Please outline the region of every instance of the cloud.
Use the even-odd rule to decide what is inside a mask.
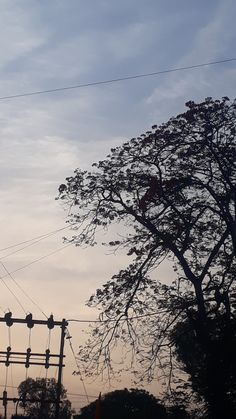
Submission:
[[[173,73],[166,78],[162,84],[158,83],[158,86],[146,98],[145,103],[151,110],[153,118],[159,123],[171,116],[182,111],[184,103],[191,99],[198,101],[203,99],[208,96],[221,97],[225,95],[232,96],[232,88],[235,78],[234,63],[225,64]],[[197,31],[188,52],[178,60],[173,67],[178,67],[191,65],[213,61],[226,58],[233,58],[232,51],[232,46],[235,40],[235,35],[232,14],[228,11],[235,8],[235,4],[230,0],[224,4],[221,3],[217,6],[213,14],[213,19],[209,21]],[[224,30],[227,26],[227,31]]]
[[[206,96],[233,95],[236,75],[234,64],[218,66],[120,83],[22,98],[0,102],[0,201],[1,247],[13,244],[64,226],[67,214],[55,198],[59,184],[78,167],[88,169],[92,163],[106,156],[111,148],[145,131],[154,123],[159,123],[184,110],[184,102],[190,99],[200,100]],[[52,2],[31,0],[1,1],[0,10],[2,21],[0,32],[1,56],[0,72],[1,76],[1,96],[82,83],[194,64],[233,56],[235,47],[234,11],[236,6],[232,0],[211,2],[200,1],[194,3],[183,0],[170,2],[151,0],[144,4],[141,0],[122,1],[118,2],[103,0],[92,5],[78,0]],[[72,246],[18,272],[14,276],[33,298],[48,311],[53,311],[57,317],[72,315],[96,317],[94,312],[85,307],[85,301],[91,293],[127,262],[125,255],[107,256],[103,247],[83,250]],[[7,269],[12,270],[61,247],[65,231],[5,259]],[[6,288],[2,288],[0,304],[4,309],[10,306],[14,313],[22,316],[22,310]],[[21,296],[26,308],[41,316],[40,312],[14,287],[16,294]],[[167,266],[163,266],[160,277],[165,280],[170,274]],[[83,339],[75,326],[72,333],[78,343]],[[79,384],[67,374],[65,381],[75,387]],[[13,287],[12,281],[8,278],[8,283]]]
[[[1,51],[5,51],[1,55],[1,63],[0,67],[2,71],[6,71],[10,72],[16,70],[17,62],[19,59],[23,59],[35,50],[44,45],[45,41],[45,30],[37,24],[37,17],[35,7],[26,7],[28,2],[24,1],[20,3],[14,0],[10,3],[6,1],[1,2],[0,8],[1,18],[2,20],[0,32],[0,41]]]

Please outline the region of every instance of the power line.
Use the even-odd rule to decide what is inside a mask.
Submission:
[[[119,318],[121,319],[116,319],[98,320],[80,319],[70,319],[66,320],[69,322],[86,323],[102,323],[121,322],[125,320],[125,318]],[[128,320],[133,320],[146,317],[150,317],[159,314],[164,313],[167,311],[165,310],[162,311],[154,312],[136,316],[129,317]]]
[[[2,261],[0,259],[0,262],[3,267],[7,273],[7,274],[21,291],[38,309],[47,319],[48,317],[41,308],[26,292],[18,283],[12,275],[8,270]]]
[[[6,259],[7,258],[26,249],[27,248],[32,246],[47,238],[52,236],[54,234],[50,234],[30,243],[25,246],[10,253],[9,253],[6,255],[2,257],[0,257],[0,260]]]
[[[77,396],[82,397],[86,397],[85,394],[75,393],[68,393],[67,391],[67,395],[77,397]],[[93,398],[97,399],[97,395],[89,395],[91,394],[87,395],[92,398]],[[74,401],[73,402],[74,404]]]
[[[80,393],[73,393],[67,392],[67,395],[74,396],[85,397],[85,395]],[[8,385],[6,386],[7,388],[18,389],[18,386],[11,385]],[[97,395],[93,395],[89,394],[88,396],[92,398],[97,398]],[[0,384],[0,387],[6,387],[4,386],[6,385]]]
[[[25,309],[16,295],[6,283],[3,278],[9,276],[16,285],[26,297],[30,300],[32,304],[34,304],[45,317],[45,318],[49,318],[42,309],[28,293],[19,284],[12,275],[12,274],[29,266],[54,254],[58,252],[71,245],[72,243],[66,244],[68,245],[63,246],[48,254],[36,259],[29,263],[11,272],[7,269],[2,260],[3,259],[24,249],[39,242],[40,241],[70,227],[72,225],[64,227],[52,231],[43,235],[38,236],[32,239],[13,245],[7,247],[0,250],[1,251],[9,249],[15,247],[19,246],[20,244],[29,243],[28,245],[9,254],[1,258],[0,257],[0,262],[6,272],[0,279],[5,286],[14,297],[26,315],[26,311]],[[34,240],[37,239],[39,240]]]
[[[12,279],[25,295],[30,299],[32,303],[38,307],[38,308],[46,318],[47,318],[46,314],[45,314],[35,301],[29,296],[17,282],[12,276],[12,274],[21,270],[50,256],[72,245],[72,243],[68,243],[70,244],[65,245],[54,251],[41,257],[34,260],[29,263],[18,268],[13,271],[8,271],[4,264],[0,261],[2,264],[7,273],[1,277],[0,278],[0,279],[5,286],[14,297],[26,315],[27,313],[20,301],[15,294],[11,289],[6,283],[3,279],[9,276],[12,278]]]
[[[7,270],[7,269],[4,264],[0,261],[7,273],[1,277],[0,278],[0,279],[5,286],[13,296],[22,309],[26,315],[27,313],[25,309],[22,304],[18,298],[8,285],[6,283],[3,279],[9,276],[12,278],[12,279],[21,290],[34,305],[40,310],[43,315],[47,318],[46,314],[43,311],[39,306],[24,290],[17,282],[12,276],[12,274],[29,266],[52,255],[66,248],[72,244],[73,243],[66,244],[68,245],[63,246],[58,249],[31,262],[11,272]]]
[[[64,227],[54,230],[51,231],[42,235],[37,236],[33,238],[20,242],[17,243],[4,248],[2,248],[1,247],[0,252],[16,247],[17,247],[24,244],[32,242],[36,240],[43,240],[43,239],[55,234],[66,229],[67,229],[76,224],[77,223],[73,223],[68,226]],[[6,257],[10,256],[10,254],[1,258],[2,259]],[[23,248],[19,250],[23,250],[25,248]],[[17,249],[16,253],[18,251]]]
[[[90,403],[89,397],[86,388],[85,383],[82,376],[78,362],[77,358],[75,354],[74,348],[73,348],[71,340],[72,338],[69,332],[68,327],[67,329],[67,336],[66,338],[68,339],[70,348],[73,355],[78,372],[82,383],[85,395],[88,403]]]
[[[9,271],[6,267],[2,261],[2,259],[4,259],[29,247],[57,233],[70,227],[71,226],[67,226],[50,232],[44,235],[39,236],[38,235],[39,239],[32,242],[33,239],[22,242],[20,244],[26,243],[30,243],[27,245],[0,258],[0,262],[6,272],[6,276],[5,274],[1,279],[4,284],[17,300],[17,302],[21,305],[22,309],[26,312],[23,307],[19,300],[15,295],[8,285],[4,282],[3,278],[9,276],[16,285],[32,304],[36,306],[39,311],[46,317],[44,318],[48,318],[48,317],[39,305],[24,289],[15,279],[12,275],[12,274],[21,269],[28,266],[57,252],[61,250],[65,247],[67,247],[68,246],[63,246],[55,251],[54,251],[47,255],[42,256],[42,257],[37,259],[22,267],[12,272]],[[19,243],[18,244],[7,247],[10,248],[15,247],[19,245]],[[0,250],[6,250],[7,248],[3,249]],[[69,245],[71,244],[70,242]]]
[[[10,274],[14,274],[14,273],[26,268],[27,267],[33,265],[33,264],[38,262],[50,256],[59,252],[72,245],[74,243],[68,243],[68,244],[61,247],[52,252],[49,253],[30,262],[10,272]],[[1,279],[5,278],[6,277],[10,275],[8,274],[4,275],[3,275]]]
[[[24,307],[18,298],[8,285],[6,283],[3,278],[5,277],[3,276],[4,277],[0,277],[0,279],[5,286],[8,290],[13,296],[17,302],[20,306],[23,311],[24,311],[25,315],[27,314],[27,313]],[[7,275],[9,274],[5,275],[5,276],[9,276]]]
[[[174,68],[147,73],[133,75],[129,76],[125,76],[117,78],[86,83],[67,86],[56,88],[51,89],[28,92],[0,97],[0,100],[12,99],[17,98],[37,95],[57,92],[82,88],[95,86],[99,85],[110,84],[129,80],[142,78],[155,76],[163,74],[171,73],[186,70],[194,69],[203,67],[236,61],[236,58],[228,58],[230,59],[225,59],[204,63],[193,65]]]

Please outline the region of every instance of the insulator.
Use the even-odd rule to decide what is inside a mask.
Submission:
[[[48,317],[47,325],[49,329],[53,329],[54,327],[54,322],[53,315],[50,315],[49,319]]]
[[[7,392],[5,389],[3,392],[3,406],[6,406],[7,404]]]
[[[28,368],[29,368],[30,362],[31,348],[27,348],[26,358],[25,367]]]
[[[8,367],[10,364],[10,360],[9,362],[11,351],[11,347],[9,346],[7,347],[6,360],[5,365]]]
[[[45,368],[48,369],[49,367],[50,354],[50,350],[48,349],[46,349],[45,354],[46,352],[45,359]]]
[[[26,316],[27,326],[28,328],[32,328],[34,327],[34,323],[32,314],[30,313]]]
[[[9,327],[13,325],[12,314],[13,313],[9,312],[7,314],[6,312],[4,317],[6,321],[7,326],[9,326]]]

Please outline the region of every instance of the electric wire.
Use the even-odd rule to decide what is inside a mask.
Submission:
[[[4,268],[7,273],[1,277],[0,278],[0,279],[9,291],[14,297],[26,315],[27,313],[25,309],[20,301],[15,294],[11,289],[6,283],[3,279],[10,275],[11,278],[18,287],[24,294],[41,312],[45,317],[45,318],[49,318],[48,317],[40,307],[26,292],[18,283],[13,277],[12,274],[29,266],[52,255],[58,252],[71,245],[73,243],[70,243],[66,245],[59,248],[54,251],[35,260],[11,272],[9,271],[8,270],[1,260],[0,261],[0,262]]]
[[[7,273],[7,275],[0,277],[0,279],[4,285],[13,296],[21,308],[24,312],[25,316],[27,313],[24,307],[18,298],[15,294],[7,284],[4,280],[3,278],[9,275]]]
[[[67,392],[67,395],[74,396],[85,397],[85,394],[77,393]],[[18,387],[13,385],[8,385],[6,386],[7,388],[18,389]],[[89,394],[89,397],[93,398],[97,398],[97,395],[95,395]],[[5,387],[5,385],[1,384],[0,387]],[[58,369],[58,368],[59,367],[55,368]]]
[[[12,252],[7,254],[7,255],[0,257],[0,260],[6,259],[7,258],[26,249],[27,248],[32,246],[38,243],[46,238],[53,236],[51,235],[44,237],[28,244],[25,246]]]
[[[36,238],[40,238],[32,243],[32,241],[36,239],[35,238],[19,243],[15,245],[10,246],[3,249],[0,249],[0,251],[9,249],[10,248],[15,247],[19,245],[27,242],[27,243],[31,242],[31,243],[26,246],[11,253],[1,258],[0,257],[0,262],[6,272],[6,276],[5,274],[1,279],[3,283],[11,293],[17,301],[25,313],[26,315],[26,311],[20,301],[16,296],[12,290],[10,288],[5,282],[3,278],[6,278],[8,275],[16,285],[21,291],[31,302],[33,304],[37,307],[39,311],[43,314],[45,318],[48,318],[44,311],[42,309],[29,295],[19,284],[12,275],[12,274],[21,269],[39,261],[54,254],[63,249],[69,245],[71,245],[71,243],[56,250],[35,260],[24,266],[19,268],[11,273],[7,268],[1,260],[9,256],[37,243],[37,242],[49,237],[63,230],[67,229],[72,225],[64,227],[54,230],[46,234],[36,237]]]
[[[11,363],[10,366],[11,380],[11,387],[13,390],[12,389],[13,397],[16,397],[16,394],[14,386],[13,373],[13,367]]]
[[[25,368],[26,372],[25,370],[25,382],[28,378],[28,368]]]
[[[193,69],[220,64],[236,61],[236,58],[229,58],[225,59],[203,63],[192,65],[173,68],[152,72],[120,77],[111,79],[85,83],[68,86],[61,87],[49,89],[35,91],[16,94],[3,96],[0,97],[0,101],[23,97],[32,96],[51,93],[76,89],[95,86],[115,83],[130,80],[148,77],[151,77],[159,75]]]
[[[71,393],[67,392],[67,395],[77,397],[77,396],[80,397],[87,397],[83,394],[77,393]],[[90,399],[91,398],[93,398],[97,399],[97,395],[93,395],[89,394]]]
[[[82,376],[78,362],[73,346],[71,340],[72,338],[69,332],[68,328],[66,329],[67,335],[67,340],[69,341],[69,345],[73,356],[75,361],[76,366],[80,377],[80,379],[82,383],[85,395],[86,398],[88,403],[90,403],[89,397],[86,388],[85,383]]]
[[[8,329],[8,336],[9,346],[12,347],[11,338],[11,330],[9,326]]]
[[[34,264],[46,258],[51,256],[52,255],[56,254],[56,253],[61,251],[70,246],[74,243],[71,242],[59,248],[54,251],[42,256],[14,270],[9,273],[12,274],[13,274]],[[0,279],[2,279],[10,275],[8,274],[4,274]]]
[[[31,333],[32,329],[30,328],[29,327],[29,331],[28,344],[28,348],[31,348]]]
[[[108,323],[115,322],[115,323],[124,321],[125,319],[124,317],[120,319],[116,319],[98,320],[80,319],[67,319],[67,322],[87,323]],[[165,309],[163,312],[161,311],[156,312],[148,313],[141,315],[133,316],[128,318],[128,320],[133,320],[141,318],[154,316],[162,313],[167,311]]]
[[[49,329],[48,334],[48,336],[46,346],[46,350],[49,349],[50,349],[51,341],[51,329]]]
[[[0,252],[22,245],[28,243],[38,240],[40,241],[49,237],[59,232],[69,228],[77,223],[73,223],[67,226],[54,230],[51,231],[42,235],[36,236],[30,239],[20,242],[17,243],[0,249]],[[6,256],[4,256],[0,259],[10,256],[10,254]],[[24,248],[20,249],[23,250]],[[19,250],[15,251],[18,252],[18,251]]]
[[[54,378],[55,380],[58,375],[58,372],[59,368],[57,367],[56,366],[54,374]]]
[[[12,274],[6,267],[4,263],[3,263],[0,258],[0,262],[3,267],[7,273],[7,276],[11,276],[10,277],[12,280],[21,291],[28,299],[31,303],[36,306],[41,313],[42,313],[45,318],[49,318],[48,317],[42,309],[38,304],[38,302],[37,304],[33,298],[29,296],[29,295],[24,289],[15,279]]]
[[[4,367],[6,368],[5,380],[5,384],[4,388],[5,392],[7,387],[8,381],[8,366]]]
[[[43,368],[43,366],[41,366],[39,372],[38,376],[40,379],[42,374]]]

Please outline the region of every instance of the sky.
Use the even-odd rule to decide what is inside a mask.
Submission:
[[[201,0],[197,2],[186,0],[146,0],[95,0],[91,2],[80,0],[0,0],[0,43],[1,49],[0,68],[0,219],[1,229],[0,250],[5,248],[66,227],[67,210],[56,199],[58,187],[77,167],[87,169],[96,161],[106,156],[111,148],[146,131],[154,124],[159,124],[184,110],[184,104],[189,100],[200,101],[209,96],[216,98],[224,96],[235,97],[236,66],[234,62],[122,82],[12,99],[1,99],[7,96],[117,78],[216,61],[235,57],[236,32],[235,27],[236,4],[234,0]],[[0,251],[0,272],[2,276],[0,298],[1,315],[10,309],[15,317],[25,317],[25,312],[32,312],[35,318],[43,318],[43,311],[47,316],[53,313],[56,319],[96,319],[96,313],[84,305],[90,295],[126,263],[123,255],[108,255],[105,248],[82,249],[69,246],[64,248],[62,237],[70,234],[69,228],[53,234],[31,246],[25,247],[28,243]],[[79,377],[71,374],[76,368],[68,342],[65,343],[66,365],[64,372],[64,383],[69,393],[79,393],[81,397],[71,397],[76,408],[86,403],[83,386]],[[88,394],[92,395],[131,385],[130,377],[126,377],[112,388],[106,383],[85,381]],[[70,323],[69,328],[75,353],[85,337],[86,324]],[[48,332],[35,327],[32,331],[32,345],[43,350],[48,343]],[[27,348],[29,339],[28,332],[16,327],[10,331],[16,347]],[[25,369],[21,368],[8,374],[8,385],[17,386],[25,377]],[[2,323],[1,351],[8,346],[9,337]],[[168,269],[159,272],[159,280],[168,281]],[[16,284],[14,279],[37,304],[40,309],[28,299]],[[148,389],[157,395],[159,384],[153,383]],[[1,376],[5,378],[6,367],[1,366]],[[56,349],[58,340],[51,338]],[[33,372],[44,377],[46,372]],[[6,276],[7,272],[12,272],[12,277]],[[5,385],[5,379],[0,384]]]

